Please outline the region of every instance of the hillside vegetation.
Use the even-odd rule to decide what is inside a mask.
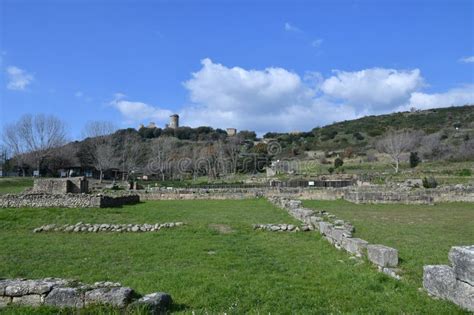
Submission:
[[[285,144],[285,147],[290,147],[297,148],[301,150],[313,150],[317,149],[326,150],[333,150],[344,149],[349,146],[356,148],[363,148],[370,147],[378,137],[382,136],[390,129],[398,130],[405,129],[410,129],[420,131],[427,135],[438,134],[442,140],[448,139],[456,144],[463,140],[472,138],[474,131],[474,105],[468,105],[460,107],[451,107],[409,112],[402,112],[384,115],[372,116],[368,116],[353,120],[338,122],[322,127],[316,127],[311,132],[293,133],[266,133],[263,138],[273,138]]]

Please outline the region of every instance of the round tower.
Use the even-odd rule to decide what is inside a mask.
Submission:
[[[175,129],[179,127],[179,116],[180,115],[174,114],[170,116],[169,128]]]

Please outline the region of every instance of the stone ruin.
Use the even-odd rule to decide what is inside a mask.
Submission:
[[[423,267],[423,285],[429,294],[435,297],[448,300],[474,313],[474,245],[469,246],[456,246],[451,248],[448,256],[452,266],[442,265],[428,265]]]
[[[47,278],[37,280],[15,279],[0,279],[0,309],[9,306],[27,306],[31,307],[48,306],[59,308],[81,308],[94,305],[104,305],[124,310],[142,309],[147,310],[151,314],[160,314],[165,312],[172,306],[172,299],[170,295],[166,293],[160,292],[153,293],[143,296],[138,295],[132,288],[124,287],[119,283],[107,282],[97,282],[92,285],[85,284],[74,280],[70,280],[55,278]]]
[[[382,245],[375,244],[370,244],[366,241],[359,238],[353,238],[351,234],[355,232],[355,228],[351,223],[338,219],[336,216],[325,211],[316,211],[306,208],[302,208],[302,201],[277,196],[269,197],[269,201],[277,206],[286,210],[290,215],[308,225],[311,230],[318,230],[324,238],[338,249],[343,249],[352,254],[358,257],[366,256],[371,262],[377,266],[379,271],[384,273],[396,279],[400,279],[398,267],[398,252],[396,249]]]
[[[72,177],[68,178],[45,178],[35,179],[34,182],[33,188],[31,192],[34,193],[61,194],[74,193],[88,193],[89,189],[88,184],[88,180],[84,177]]]

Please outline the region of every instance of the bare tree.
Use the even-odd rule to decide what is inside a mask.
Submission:
[[[151,153],[152,155],[150,160],[151,170],[153,172],[158,172],[162,175],[162,180],[165,180],[166,173],[170,168],[170,166],[172,155],[178,141],[175,137],[163,137],[163,136],[153,140],[151,144]]]
[[[66,128],[64,122],[53,116],[47,116],[40,114],[35,116],[29,115],[24,115],[18,122],[6,126],[4,130],[3,141],[9,146],[17,160],[17,164],[24,163],[23,157],[27,155],[33,159],[33,166],[39,171],[41,167],[41,163],[54,152],[54,149],[66,144]]]
[[[99,172],[99,181],[102,183],[104,172],[110,169],[118,166],[118,161],[112,139],[111,134],[117,129],[113,123],[105,121],[91,121],[86,124],[82,132],[82,136],[89,138],[86,152],[89,156],[89,159],[92,164]]]
[[[125,135],[121,144],[122,154],[120,163],[122,170],[122,180],[126,180],[125,176],[129,177],[132,173],[139,171],[143,165],[146,159],[147,153],[141,139],[138,135]]]
[[[104,121],[91,121],[87,123],[86,124],[82,131],[82,136],[85,138],[92,138],[110,135],[110,134],[114,133],[117,129],[117,127],[112,122]]]
[[[419,139],[419,134],[414,132],[406,131],[408,130],[394,131],[392,130],[387,133],[384,138],[381,139],[377,142],[376,146],[379,152],[388,154],[392,160],[394,169],[398,174],[400,161],[403,154],[408,152],[415,146]]]

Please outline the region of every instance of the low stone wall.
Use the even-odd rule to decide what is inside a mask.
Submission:
[[[93,305],[105,305],[126,310],[133,310],[133,308],[147,309],[152,314],[160,314],[165,312],[172,306],[172,299],[170,295],[166,293],[158,292],[139,297],[130,287],[123,287],[120,283],[104,282],[99,282],[89,285],[77,281],[54,278],[46,278],[37,280],[13,279],[0,279],[0,309],[9,306],[21,306],[38,307],[43,305],[60,308],[81,308]]]
[[[474,245],[468,246],[456,246],[451,248],[448,256],[452,266],[442,265],[428,265],[423,267],[423,285],[429,294],[436,297],[448,300],[462,307],[469,311],[474,312]]]
[[[35,208],[44,207],[84,208],[97,208],[121,206],[121,205],[138,203],[141,198],[137,195],[107,196],[101,195],[75,194],[56,194],[34,193],[32,194],[12,194],[0,195],[0,208],[12,208],[31,207]]]
[[[474,187],[470,186],[461,186],[450,186],[433,189],[410,189],[380,186],[362,187],[328,188],[302,188],[280,187],[250,188],[215,188],[211,189],[189,188],[184,189],[176,188],[169,189],[161,188],[157,188],[147,191],[136,191],[140,196],[141,200],[185,200],[214,199],[218,200],[229,199],[246,199],[260,197],[270,197],[279,196],[289,198],[293,198],[311,200],[331,200],[344,199],[356,203],[394,203],[417,204],[432,204],[438,202],[455,202],[459,201],[470,202],[474,202]]]
[[[165,229],[183,226],[185,224],[182,222],[177,222],[149,224],[93,224],[78,222],[80,223],[67,225],[60,225],[52,224],[44,225],[33,230],[34,233],[47,232],[81,232],[85,233],[112,232],[116,232],[120,233],[125,232],[156,232]]]
[[[325,211],[316,211],[306,208],[302,208],[302,201],[275,196],[269,198],[269,201],[279,207],[284,209],[295,218],[309,225],[313,229],[319,231],[322,236],[337,248],[346,250],[346,251],[359,257],[367,256],[368,260],[375,264],[379,270],[396,279],[400,279],[399,270],[396,268],[398,264],[398,250],[382,245],[370,245],[367,241],[357,238],[353,238],[351,234],[355,232],[355,227],[350,223],[339,219],[335,216]]]
[[[275,232],[298,232],[302,231],[305,232],[313,230],[310,226],[305,224],[300,227],[292,224],[254,224],[253,227],[254,230],[261,230]]]

